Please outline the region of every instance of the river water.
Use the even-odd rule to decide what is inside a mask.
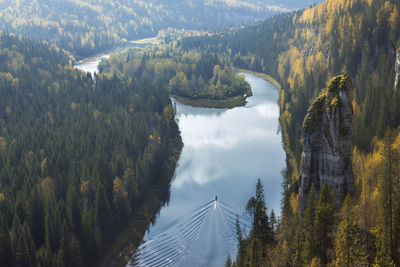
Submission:
[[[229,109],[218,109],[191,107],[174,100],[177,111],[177,118],[184,145],[171,187],[169,204],[162,208],[155,224],[150,226],[144,240],[148,240],[167,230],[178,218],[213,200],[216,195],[220,200],[243,211],[248,199],[255,194],[255,186],[259,177],[264,185],[265,199],[269,213],[272,208],[279,216],[281,194],[281,171],[285,166],[285,157],[281,142],[281,136],[278,130],[279,108],[277,104],[278,94],[277,88],[264,79],[249,73],[242,73],[252,89],[254,95],[248,98],[246,106]],[[213,250],[204,258],[200,259],[199,254],[194,251],[186,257],[197,257],[190,265],[197,266],[223,266],[227,255],[220,255],[230,250],[217,250],[208,239],[208,249]],[[93,64],[86,64],[82,62],[75,67],[87,71],[93,71]],[[199,248],[205,248],[200,243]]]

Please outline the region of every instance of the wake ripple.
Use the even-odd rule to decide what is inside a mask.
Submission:
[[[170,225],[169,229],[161,233],[142,243],[130,260],[128,266],[154,267],[181,266],[223,266],[228,255],[235,257],[238,243],[236,229],[236,220],[238,220],[244,234],[251,228],[251,219],[247,215],[236,208],[224,202],[213,200],[195,209],[191,212],[176,220]]]

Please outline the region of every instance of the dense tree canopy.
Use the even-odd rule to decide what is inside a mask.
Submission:
[[[2,34],[0,46],[0,164],[0,266],[82,266],[95,265],[98,259],[133,215],[150,192],[159,187],[164,189],[158,197],[160,202],[165,200],[169,183],[173,173],[181,145],[178,128],[174,119],[175,113],[166,91],[155,87],[113,77],[96,76],[96,84],[90,76],[70,66],[68,56],[58,49],[49,47],[45,44],[9,34]],[[153,214],[157,211],[148,210]]]
[[[119,77],[132,78],[142,82],[151,83],[158,87],[167,89],[171,94],[186,97],[192,99],[201,99],[224,100],[238,98],[240,104],[244,104],[246,97],[251,95],[251,88],[241,75],[238,75],[229,58],[223,57],[214,53],[201,53],[194,51],[182,52],[180,49],[174,48],[175,41],[167,45],[163,44],[144,51],[142,50],[133,49],[119,55],[112,55],[109,60],[102,61],[99,67],[101,72],[119,76]]]

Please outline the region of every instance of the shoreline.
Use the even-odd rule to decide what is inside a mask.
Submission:
[[[127,41],[121,41],[113,46],[106,48],[101,51],[86,55],[87,56],[77,56],[74,61],[73,64],[74,65],[82,63],[86,61],[92,61],[96,59],[96,58],[100,58],[114,53],[118,53],[122,52],[127,49],[136,47],[141,48],[140,45],[153,45],[161,43],[164,40],[160,39],[159,38],[157,34],[156,36]]]
[[[105,251],[103,255],[96,264],[96,266],[126,266],[136,250],[140,245],[147,230],[149,225],[154,221],[157,215],[166,202],[167,201],[172,180],[182,151],[183,145],[180,135],[179,135],[178,139],[170,140],[170,146],[173,147],[168,161],[166,161],[163,168],[167,168],[169,173],[165,177],[160,177],[158,181],[150,192],[147,192],[147,196],[144,200],[132,215],[127,224],[123,228],[116,238]]]
[[[244,97],[240,95],[226,99],[218,100],[213,99],[201,98],[196,99],[182,96],[174,94],[170,94],[170,98],[171,97],[184,104],[193,107],[208,108],[225,109],[229,109],[237,107],[245,106],[247,102],[246,100],[249,95],[245,97]]]
[[[238,68],[238,69],[240,72],[244,72],[252,74],[260,77],[263,78],[273,84],[278,90],[279,91],[281,91],[282,88],[279,82],[271,76],[265,73],[257,72],[250,70],[242,69]]]

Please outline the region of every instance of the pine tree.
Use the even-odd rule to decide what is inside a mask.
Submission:
[[[270,217],[271,229],[274,235],[275,235],[276,231],[277,221],[274,210],[272,208],[270,215]]]
[[[258,238],[253,238],[247,248],[247,255],[249,255],[249,259],[248,260],[245,264],[245,266],[254,267],[258,267],[263,266],[263,258],[262,247],[261,243]]]
[[[106,196],[104,188],[100,183],[97,188],[95,199],[95,218],[96,228],[95,233],[96,237],[96,241],[100,244],[109,238],[111,234],[110,229],[112,229],[112,216],[111,212],[110,205]]]
[[[393,139],[391,130],[387,129],[385,133],[384,142],[382,169],[378,178],[379,202],[379,208],[378,227],[376,245],[377,251],[375,261],[376,264],[391,264],[394,260],[395,256],[393,234],[393,182],[394,178],[393,155],[393,151],[392,147]]]
[[[130,204],[128,197],[128,193],[124,188],[122,180],[118,177],[116,177],[113,182],[113,198],[112,202],[113,204],[114,210],[120,223],[121,224],[125,222],[131,211]]]
[[[306,210],[304,214],[304,227],[305,231],[304,256],[304,261],[309,262],[317,255],[316,238],[315,216],[317,204],[317,198],[314,185],[313,183],[308,195]]]
[[[38,266],[52,266],[52,256],[53,256],[49,247],[42,246],[37,252],[37,256]]]
[[[11,245],[11,243],[8,226],[5,218],[2,214],[0,217],[0,266],[13,266],[14,262],[14,257]]]
[[[238,244],[238,250],[236,260],[236,267],[240,267],[244,266],[245,251],[244,246],[242,229],[241,229],[239,221],[237,215],[235,225],[237,238]]]
[[[253,231],[254,236],[260,240],[263,253],[263,256],[265,256],[266,248],[267,248],[267,244],[273,242],[273,235],[272,230],[269,219],[267,213],[267,208],[265,204],[263,186],[259,178],[256,187],[256,192],[254,212]]]
[[[31,259],[29,260],[32,264],[32,266],[36,266],[36,250],[33,238],[28,225],[26,221],[25,221],[23,225],[23,234],[25,238],[27,246],[28,252],[27,257],[28,257]]]
[[[45,216],[45,213],[42,201],[39,194],[39,192],[37,188],[33,189],[31,195],[29,203],[28,201],[29,223],[33,237],[36,247],[39,247],[44,244],[45,240],[45,224],[44,220]]]
[[[15,265],[18,266],[34,266],[29,253],[30,250],[24,235],[23,229],[20,223],[20,221],[17,215],[15,215],[13,222],[11,233],[11,237],[12,245],[14,251],[15,257]]]
[[[394,266],[390,254],[390,243],[388,242],[387,235],[387,229],[384,228],[383,224],[379,223],[377,227],[376,240],[376,248],[375,265],[378,266]]]
[[[78,196],[77,189],[74,185],[70,184],[72,185],[68,186],[66,198],[66,205],[67,221],[70,227],[77,236],[81,235],[82,227],[81,223],[82,221],[79,203],[79,198]]]
[[[291,265],[294,266],[301,266],[303,263],[302,255],[303,253],[303,233],[302,226],[299,224],[298,223],[295,229],[295,232],[291,246],[293,250],[293,252],[291,260]]]
[[[325,182],[320,192],[318,204],[316,208],[315,220],[316,238],[317,253],[322,263],[326,264],[328,261],[327,254],[327,250],[332,247],[332,243],[331,232],[334,224],[334,210],[332,193],[326,182]]]
[[[351,202],[350,195],[347,195],[344,202],[341,212],[341,221],[338,229],[336,234],[335,245],[335,250],[336,258],[334,262],[336,266],[340,267],[345,266],[347,267],[354,266],[357,264],[364,265],[368,265],[366,250],[365,246],[362,244],[360,236],[360,230],[356,222],[356,218],[353,206]]]
[[[230,255],[231,254],[229,254],[225,264],[225,267],[232,267],[232,261]]]

